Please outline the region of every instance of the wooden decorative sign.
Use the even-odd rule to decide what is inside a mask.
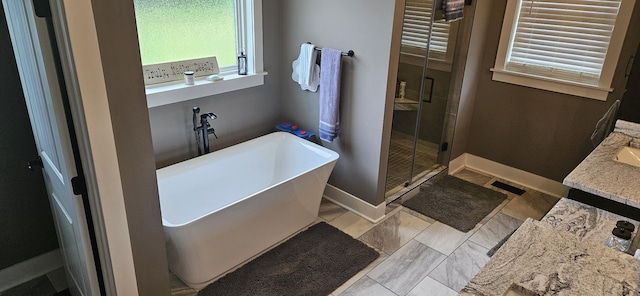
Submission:
[[[143,66],[144,79],[145,85],[155,84],[165,82],[175,81],[184,79],[184,71],[193,71],[195,77],[212,75],[213,74],[219,74],[219,69],[216,57],[207,57],[209,58],[204,58],[189,60],[166,63],[149,65]]]

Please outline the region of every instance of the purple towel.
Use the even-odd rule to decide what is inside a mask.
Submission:
[[[322,50],[321,57],[320,89],[319,98],[319,135],[321,140],[328,142],[332,142],[337,137],[339,124],[340,83],[342,51],[324,47]]]
[[[450,22],[458,20],[463,18],[464,0],[442,0],[442,8],[445,21]]]

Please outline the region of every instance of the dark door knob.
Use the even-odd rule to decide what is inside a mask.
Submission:
[[[27,162],[27,167],[30,171],[34,171],[37,168],[43,168],[43,163],[40,157],[39,156],[36,160],[28,161]]]

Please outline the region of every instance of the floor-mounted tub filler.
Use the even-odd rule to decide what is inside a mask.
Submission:
[[[157,170],[161,210],[170,270],[191,287],[201,289],[223,274],[302,229],[315,221],[325,186],[339,156],[336,152],[285,132],[276,132],[224,149]]]

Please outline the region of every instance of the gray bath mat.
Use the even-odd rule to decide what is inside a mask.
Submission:
[[[418,212],[459,230],[463,232],[467,232],[475,227],[475,225],[490,213],[506,199],[506,195],[501,193],[466,181],[452,176],[447,175],[432,182],[428,182],[421,186],[420,191],[416,196],[404,202],[403,205]]]
[[[512,236],[515,231],[515,230],[513,231],[502,239],[493,247],[486,253],[488,257],[492,257],[508,239]]]
[[[198,296],[227,295],[319,295],[326,296],[376,259],[380,254],[366,245],[335,228],[325,223],[321,222],[300,233],[287,241],[246,264],[242,267],[211,284],[199,292]]]

